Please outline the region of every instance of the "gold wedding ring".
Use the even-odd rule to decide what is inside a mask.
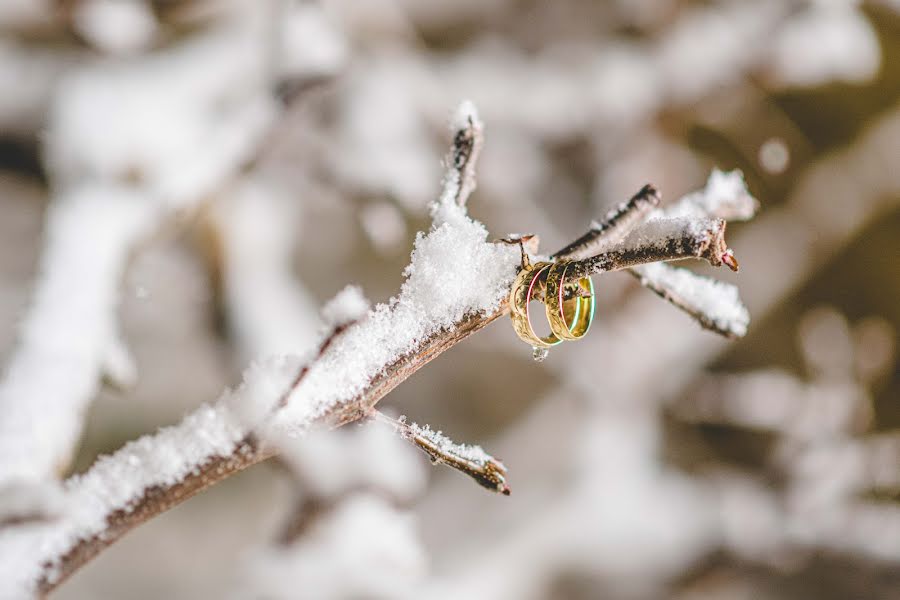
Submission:
[[[525,264],[517,276],[510,292],[509,303],[514,330],[522,340],[537,348],[549,348],[564,341],[552,333],[545,337],[541,337],[536,334],[531,323],[530,304],[541,273],[551,267],[553,263],[545,262],[539,262],[532,265]]]
[[[544,296],[547,317],[552,331],[558,338],[565,340],[577,340],[584,336],[590,328],[594,314],[594,294],[592,280],[588,277],[583,277],[573,286],[567,284],[565,276],[567,270],[571,265],[571,261],[562,261],[552,265],[547,275]],[[565,299],[567,292],[571,294],[571,298]]]
[[[565,274],[570,263],[566,261],[558,263],[539,262],[532,265],[526,261],[514,282],[510,292],[509,303],[514,330],[521,339],[535,348],[547,348],[557,345],[566,340],[576,340],[584,336],[590,327],[594,314],[594,303],[593,286],[589,277],[582,278],[577,282],[577,290],[566,284]],[[543,299],[547,307],[546,312],[552,333],[546,337],[537,336],[531,321],[530,304],[536,292],[543,289]],[[546,284],[540,283],[540,277],[547,270]]]

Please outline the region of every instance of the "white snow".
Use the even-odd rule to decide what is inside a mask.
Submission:
[[[481,446],[456,443],[446,436],[441,430],[436,431],[427,425],[419,425],[412,422],[409,426],[410,434],[417,436],[421,436],[429,441],[444,454],[458,457],[482,466],[494,460],[489,454],[485,452]]]
[[[492,244],[487,241],[488,233],[484,226],[468,217],[464,207],[458,206],[455,200],[460,183],[459,174],[451,165],[444,179],[444,190],[432,210],[434,221],[431,231],[417,236],[410,263],[404,272],[406,279],[398,295],[375,307],[364,321],[339,337],[309,371],[302,385],[292,394],[287,407],[276,415],[275,425],[289,431],[296,431],[358,395],[371,380],[389,365],[441,330],[455,325],[467,315],[490,312],[498,307],[508,291],[520,259],[518,249],[505,244]],[[471,104],[463,103],[453,121],[466,124],[470,118],[480,126]]]
[[[114,454],[102,457],[83,475],[73,477],[65,482],[66,500],[61,520],[46,525],[40,524],[0,531],[0,579],[4,586],[0,598],[29,597],[44,562],[59,558],[79,541],[101,533],[105,529],[107,517],[117,510],[129,510],[147,488],[156,485],[170,485],[181,481],[211,457],[229,455],[243,438],[265,417],[296,374],[299,365],[297,360],[282,358],[251,366],[245,373],[243,386],[233,392],[226,392],[216,404],[203,406],[189,415],[180,423],[130,442]]]
[[[369,303],[359,286],[353,285],[348,285],[323,307],[322,312],[323,318],[327,324],[334,328],[363,319],[369,310]]]
[[[704,189],[688,194],[671,205],[655,211],[652,216],[656,218],[701,217],[705,216],[730,220],[748,220],[755,215],[759,207],[758,201],[750,194],[740,170],[725,172],[718,169],[712,169]]]
[[[445,190],[434,212],[437,217],[430,232],[418,236],[399,296],[375,307],[364,320],[334,340],[270,424],[274,408],[296,376],[302,361],[282,357],[247,369],[242,387],[211,406],[202,407],[179,424],[129,443],[112,456],[101,458],[87,473],[66,482],[70,503],[63,522],[50,527],[36,525],[26,530],[0,532],[0,579],[18,591],[31,589],[44,561],[59,557],[80,540],[102,532],[108,515],[118,509],[128,509],[148,486],[176,484],[210,457],[228,455],[242,438],[262,425],[275,425],[270,431],[290,434],[304,432],[318,419],[345,402],[351,401],[379,372],[442,329],[453,326],[466,316],[496,309],[506,295],[519,261],[518,249],[509,245],[488,243],[486,227],[466,216],[465,208],[448,199],[457,197]],[[340,293],[327,312],[337,321],[365,313],[366,303],[358,288],[350,287]],[[459,185],[451,170],[445,179],[446,187]],[[95,378],[85,376],[82,385],[96,385]],[[115,206],[134,207],[137,203],[124,203]],[[103,281],[114,282],[117,278],[104,276]],[[52,340],[54,336],[42,335],[39,339]]]
[[[81,423],[88,401],[98,387],[102,368],[117,337],[115,315],[118,298],[118,287],[132,243],[145,233],[153,213],[145,198],[131,190],[91,186],[84,186],[75,192],[59,196],[49,209],[46,228],[46,245],[31,309],[21,327],[18,345],[0,381],[0,469],[0,482],[20,478],[31,480],[55,477],[59,468],[67,463],[69,454],[81,432]]]
[[[715,324],[718,329],[731,332],[738,337],[746,334],[750,319],[749,311],[741,300],[736,286],[707,277],[701,276],[685,269],[673,267],[663,263],[653,263],[637,268],[643,284],[673,291],[687,306]]]

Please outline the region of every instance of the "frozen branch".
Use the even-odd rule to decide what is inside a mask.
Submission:
[[[378,420],[388,423],[402,436],[428,455],[433,464],[444,464],[469,476],[486,489],[506,495],[510,495],[510,489],[506,482],[507,469],[502,463],[484,451],[480,446],[454,443],[440,431],[433,431],[428,425],[420,426],[415,423],[407,423],[405,416],[395,420],[376,411],[372,412]]]
[[[704,328],[729,338],[742,337],[746,334],[750,319],[748,310],[744,305],[735,286],[664,264],[653,264],[629,270],[643,285],[692,317]],[[759,208],[759,203],[748,191],[740,171],[725,173],[716,169],[712,172],[704,189],[685,196],[677,202],[659,211],[660,218],[716,218],[731,221],[745,221],[754,217]],[[733,260],[733,256],[723,257]]]
[[[750,318],[749,313],[741,301],[736,287],[709,277],[698,275],[686,269],[675,268],[662,263],[655,263],[636,268],[631,271],[643,285],[693,318],[704,328],[729,338],[739,338],[746,334]]]
[[[719,219],[686,219],[662,219],[650,221],[634,231],[623,241],[612,249],[595,256],[576,261],[571,269],[571,277],[580,277],[631,268],[644,264],[693,258],[705,260],[714,266],[727,265],[734,270],[738,270],[725,241],[726,221]]]
[[[555,258],[580,258],[600,248],[617,250],[582,261],[586,272],[628,269],[643,285],[693,318],[704,328],[730,338],[741,337],[746,334],[750,316],[740,299],[737,288],[732,285],[656,262],[670,259],[657,258],[652,253],[639,261],[633,252],[623,252],[615,246],[630,236],[632,244],[639,241],[643,250],[649,250],[646,238],[669,239],[667,252],[675,252],[687,257],[704,258],[714,266],[724,264],[736,271],[738,267],[737,261],[724,242],[724,220],[747,220],[753,217],[758,209],[758,202],[749,194],[739,170],[727,174],[714,169],[704,190],[687,195],[669,207],[658,209],[659,196],[651,186],[646,186],[628,202],[614,209],[599,223],[594,223],[585,235],[555,254]],[[716,225],[707,227],[708,241],[690,232],[675,233],[681,226],[698,227],[703,219],[716,219]],[[633,231],[642,224],[648,228],[660,228],[655,232]],[[721,236],[713,233],[721,228]]]
[[[382,397],[435,357],[507,313],[506,299],[520,261],[518,248],[489,242],[486,228],[466,215],[465,203],[474,185],[474,162],[480,142],[481,124],[471,104],[463,103],[454,120],[453,142],[442,192],[432,207],[433,224],[429,232],[419,234],[399,295],[368,311],[357,295],[349,292],[326,311],[335,330],[305,360],[279,359],[249,368],[243,387],[187,417],[183,423],[126,445],[114,455],[100,459],[86,474],[66,482],[71,509],[55,527],[37,526],[14,534],[0,533],[0,548],[9,559],[0,566],[0,579],[46,592],[135,525],[147,520],[207,487],[277,452],[265,441],[276,435],[301,435],[317,424],[337,426],[368,417]],[[632,232],[612,250],[580,262],[578,274],[600,273],[655,261],[702,258],[716,265],[725,263],[724,220],[682,218],[651,221]],[[505,468],[489,456],[455,444],[423,427],[408,426],[412,440],[432,457],[447,462],[497,491],[505,491]]]
[[[627,202],[619,205],[611,210],[602,221],[592,223],[588,232],[554,254],[552,258],[574,258],[588,256],[609,248],[622,241],[642,222],[646,220],[649,215],[660,204],[660,196],[656,189],[648,184]]]

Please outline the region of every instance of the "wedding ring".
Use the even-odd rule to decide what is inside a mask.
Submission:
[[[547,275],[544,297],[547,317],[553,334],[562,340],[577,340],[584,336],[590,328],[593,319],[595,306],[593,284],[590,277],[582,277],[575,285],[567,284],[565,274],[572,262],[562,261],[552,265]],[[566,292],[570,292],[572,297],[565,299]]]
[[[530,303],[534,294],[536,285],[542,273],[554,264],[546,262],[540,262],[532,265],[525,264],[517,276],[510,291],[509,302],[510,312],[514,329],[519,338],[537,348],[547,348],[557,345],[564,341],[552,333],[545,337],[541,337],[536,334],[531,322]]]

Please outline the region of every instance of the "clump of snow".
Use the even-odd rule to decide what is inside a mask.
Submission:
[[[519,261],[518,249],[507,245],[487,243],[487,231],[481,224],[468,219],[461,208],[457,208],[457,217],[418,237],[400,294],[386,303],[377,305],[363,322],[344,333],[311,368],[303,382],[289,400],[287,407],[276,415],[276,423],[288,429],[301,428],[359,394],[371,380],[388,366],[443,329],[454,326],[467,315],[490,312],[498,307],[507,294]]]
[[[322,308],[322,318],[330,327],[335,328],[363,319],[369,310],[369,303],[359,286],[349,285],[343,289]]]
[[[455,111],[450,122],[450,127],[451,131],[458,131],[471,127],[469,126],[481,127],[481,123],[478,114],[477,109],[471,100],[466,99],[461,102]]]
[[[741,301],[737,287],[708,277],[699,276],[685,269],[675,268],[663,263],[654,263],[642,266],[637,269],[643,284],[649,287],[669,290],[675,293],[685,306],[690,308],[721,331],[727,331],[739,337],[746,335],[750,320],[749,311]]]
[[[710,174],[704,189],[688,194],[675,203],[654,213],[653,218],[670,217],[714,217],[729,220],[748,220],[755,215],[759,207],[758,201],[750,194],[741,171],[737,169],[729,172],[713,169]]]
[[[487,313],[497,308],[506,296],[520,260],[518,248],[509,245],[489,243],[486,227],[470,218],[456,200],[462,182],[460,172],[451,164],[444,179],[444,191],[432,208],[434,220],[431,231],[418,234],[410,263],[404,272],[406,279],[399,294],[370,311],[366,320],[340,336],[310,369],[302,383],[289,399],[286,408],[276,415],[275,425],[289,431],[301,430],[342,403],[351,401],[379,373],[441,330],[455,326],[467,315]],[[454,123],[478,123],[473,105],[464,102],[454,119]]]
[[[315,522],[298,541],[286,547],[273,547],[258,551],[252,558],[241,586],[246,590],[236,597],[260,597],[278,599],[313,597],[325,600],[351,598],[393,599],[406,596],[425,575],[426,562],[412,516],[397,511],[383,499],[373,495],[361,494],[347,499],[326,517]]]
[[[449,164],[442,183],[442,192],[438,200],[431,205],[431,216],[435,226],[448,222],[463,223],[468,220],[464,207],[460,207],[460,199],[464,200],[474,183],[466,180],[467,174],[466,170],[459,165],[453,164],[460,158],[456,153],[456,143],[446,159]],[[478,152],[479,137],[483,128],[474,104],[470,101],[464,100],[459,106],[452,117],[450,130],[453,136],[464,135],[471,138],[472,148],[467,152],[474,153]]]

